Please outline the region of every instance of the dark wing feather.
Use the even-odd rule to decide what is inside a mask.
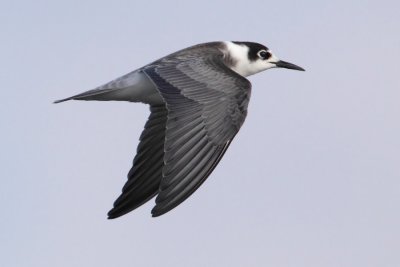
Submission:
[[[164,150],[165,130],[167,118],[167,111],[164,105],[159,106],[150,106],[151,114],[140,137],[140,142],[137,149],[137,153],[133,161],[133,165],[128,174],[128,180],[122,189],[122,193],[119,198],[115,201],[113,209],[109,211],[108,215],[109,219],[116,218],[125,214],[137,208],[155,196],[158,192],[162,176]]]
[[[166,103],[168,114],[164,152],[164,166],[162,172],[162,179],[155,207],[152,211],[153,216],[159,216],[169,211],[178,205],[191,195],[208,177],[219,161],[243,123],[247,113],[247,106],[250,95],[251,85],[248,80],[229,69],[223,62],[223,55],[219,50],[200,51],[198,55],[192,52],[187,54],[183,53],[173,58],[168,58],[143,70],[150,77],[157,86]]]

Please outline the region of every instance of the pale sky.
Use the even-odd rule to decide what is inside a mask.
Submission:
[[[300,1],[293,3],[282,1],[196,1],[6,1],[0,2],[0,77],[3,101],[0,106],[1,134],[0,240],[0,266],[94,266],[98,267],[121,266],[190,266],[357,267],[400,267],[400,104],[400,21],[398,1]],[[106,215],[125,182],[148,111],[146,105],[120,102],[70,102],[54,105],[52,101],[91,89],[177,50],[199,43],[218,40],[254,41],[265,44],[280,58],[304,67],[306,73],[282,69],[271,70],[248,77],[253,85],[248,117],[220,164],[200,189],[181,205],[162,217],[151,218],[150,212],[155,200],[116,220],[107,220]]]

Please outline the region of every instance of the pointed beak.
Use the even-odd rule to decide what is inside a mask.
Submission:
[[[280,60],[275,63],[276,65],[276,67],[281,68],[293,69],[294,70],[305,71],[305,69],[303,69],[303,68],[291,63],[284,61]]]

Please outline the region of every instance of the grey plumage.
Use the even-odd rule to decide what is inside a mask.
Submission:
[[[124,186],[120,197],[115,201],[113,209],[108,214],[109,218],[116,218],[133,210],[140,206],[156,195],[158,192],[160,181],[162,177],[165,131],[167,119],[167,111],[164,105],[152,106],[150,108],[151,114],[140,137],[140,142],[137,149],[137,153],[133,161],[133,165],[128,174],[128,180]]]
[[[155,62],[141,70],[156,84],[166,104],[167,116],[163,160],[163,166],[159,166],[162,173],[155,172],[150,175],[142,174],[141,179],[146,180],[151,180],[153,187],[148,194],[144,194],[140,201],[132,202],[133,198],[137,199],[140,192],[136,193],[132,190],[125,190],[131,186],[125,185],[122,194],[114,204],[114,208],[109,213],[110,218],[117,217],[137,207],[138,202],[149,199],[157,192],[156,205],[152,211],[153,216],[162,215],[178,205],[193,193],[205,180],[213,170],[242,124],[246,115],[251,85],[247,80],[231,70],[223,62],[223,55],[217,46],[197,47],[196,53],[191,53],[187,50]],[[134,184],[134,179],[128,178],[128,185]],[[154,158],[159,158],[159,154],[155,152]],[[133,171],[137,163],[135,159]],[[151,145],[158,147],[159,143]],[[156,183],[157,175],[159,184]],[[154,188],[160,190],[154,192]]]
[[[133,165],[128,174],[128,180],[124,186],[121,194],[108,214],[109,218],[119,217],[135,209],[156,195],[156,205],[152,211],[152,216],[159,216],[169,211],[187,199],[207,178],[221,159],[245,120],[251,91],[251,83],[239,73],[249,75],[259,71],[252,64],[260,64],[254,57],[258,55],[258,50],[245,52],[252,63],[242,63],[246,60],[237,56],[243,48],[256,49],[268,49],[264,46],[252,43],[232,43],[214,42],[194,46],[174,53],[102,86],[75,96],[57,101],[57,103],[69,100],[119,100],[135,102],[142,102],[150,104],[150,116],[141,135]],[[264,69],[275,63],[266,61]],[[235,53],[229,51],[229,45],[237,45],[232,48]],[[291,63],[290,68],[301,68]]]

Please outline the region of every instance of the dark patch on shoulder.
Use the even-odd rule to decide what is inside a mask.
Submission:
[[[267,50],[268,52],[268,48],[265,46],[261,44],[252,42],[247,42],[233,41],[233,43],[240,45],[245,45],[249,47],[249,51],[248,54],[249,60],[254,61],[258,59],[258,55],[257,53],[261,50]]]

